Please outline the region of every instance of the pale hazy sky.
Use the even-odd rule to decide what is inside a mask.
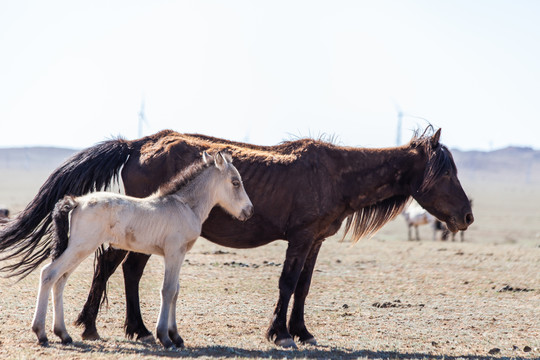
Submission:
[[[138,137],[138,112],[144,96],[148,123],[144,125],[144,135],[168,128],[183,132],[194,132],[260,144],[273,144],[295,136],[336,135],[344,145],[375,147],[392,146],[396,141],[396,103],[405,111],[403,143],[411,137],[411,129],[427,125],[423,118],[443,129],[442,142],[453,148],[486,150],[511,145],[540,147],[540,1],[497,0],[295,1],[222,1],[99,0],[77,1],[0,0],[0,147],[47,145],[81,148],[120,134],[129,139]]]

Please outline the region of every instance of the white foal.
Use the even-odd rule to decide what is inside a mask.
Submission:
[[[40,344],[48,344],[45,328],[46,314],[49,294],[52,288],[54,308],[54,333],[65,343],[73,342],[64,324],[63,303],[63,290],[69,276],[82,261],[104,243],[116,248],[150,254],[156,254],[164,257],[165,273],[161,293],[161,307],[156,330],[158,338],[165,347],[183,347],[183,341],[178,333],[175,312],[179,286],[179,274],[184,257],[201,233],[201,227],[213,207],[218,205],[240,220],[247,220],[253,213],[253,206],[243,186],[240,175],[232,164],[230,155],[221,153],[211,156],[205,152],[201,160],[182,172],[173,180],[159,189],[155,194],[142,199],[106,192],[97,192],[79,197],[66,197],[57,203],[53,216],[56,236],[54,248],[52,247],[53,261],[42,269],[35,313],[32,326]]]

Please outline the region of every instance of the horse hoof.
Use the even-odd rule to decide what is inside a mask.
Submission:
[[[286,348],[299,349],[292,338],[283,338],[285,339],[276,340],[275,343],[276,345],[281,347]]]
[[[97,332],[92,333],[87,334],[83,333],[81,336],[82,340],[86,340],[91,341],[101,340],[101,338]]]
[[[70,344],[73,342],[72,338],[69,336],[67,336],[67,337],[61,340],[61,342],[63,345]]]
[[[312,337],[306,340],[302,341],[303,344],[316,346],[317,344],[316,338]]]
[[[49,343],[47,338],[42,338],[38,339],[38,345],[42,346],[43,347],[49,347]]]
[[[155,341],[154,335],[150,334],[149,335],[143,336],[137,339],[139,341],[145,343],[154,343]]]

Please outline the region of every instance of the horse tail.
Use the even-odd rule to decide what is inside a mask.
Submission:
[[[77,207],[78,203],[73,196],[67,195],[56,204],[52,214],[52,217],[54,225],[54,244],[51,256],[53,260],[57,259],[67,248],[69,240],[70,221],[69,218],[71,211]]]
[[[18,276],[22,279],[37,267],[51,255],[52,215],[56,203],[67,195],[78,196],[108,188],[113,183],[118,183],[120,169],[127,161],[136,143],[120,139],[113,139],[98,144],[77,153],[67,160],[52,173],[41,187],[34,198],[21,213],[6,223],[0,230],[0,260],[8,260],[20,258],[20,260],[1,267],[0,272],[7,272],[7,277]]]

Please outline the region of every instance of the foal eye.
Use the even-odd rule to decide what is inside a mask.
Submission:
[[[240,187],[240,181],[238,180],[233,180],[232,183],[234,187]]]

